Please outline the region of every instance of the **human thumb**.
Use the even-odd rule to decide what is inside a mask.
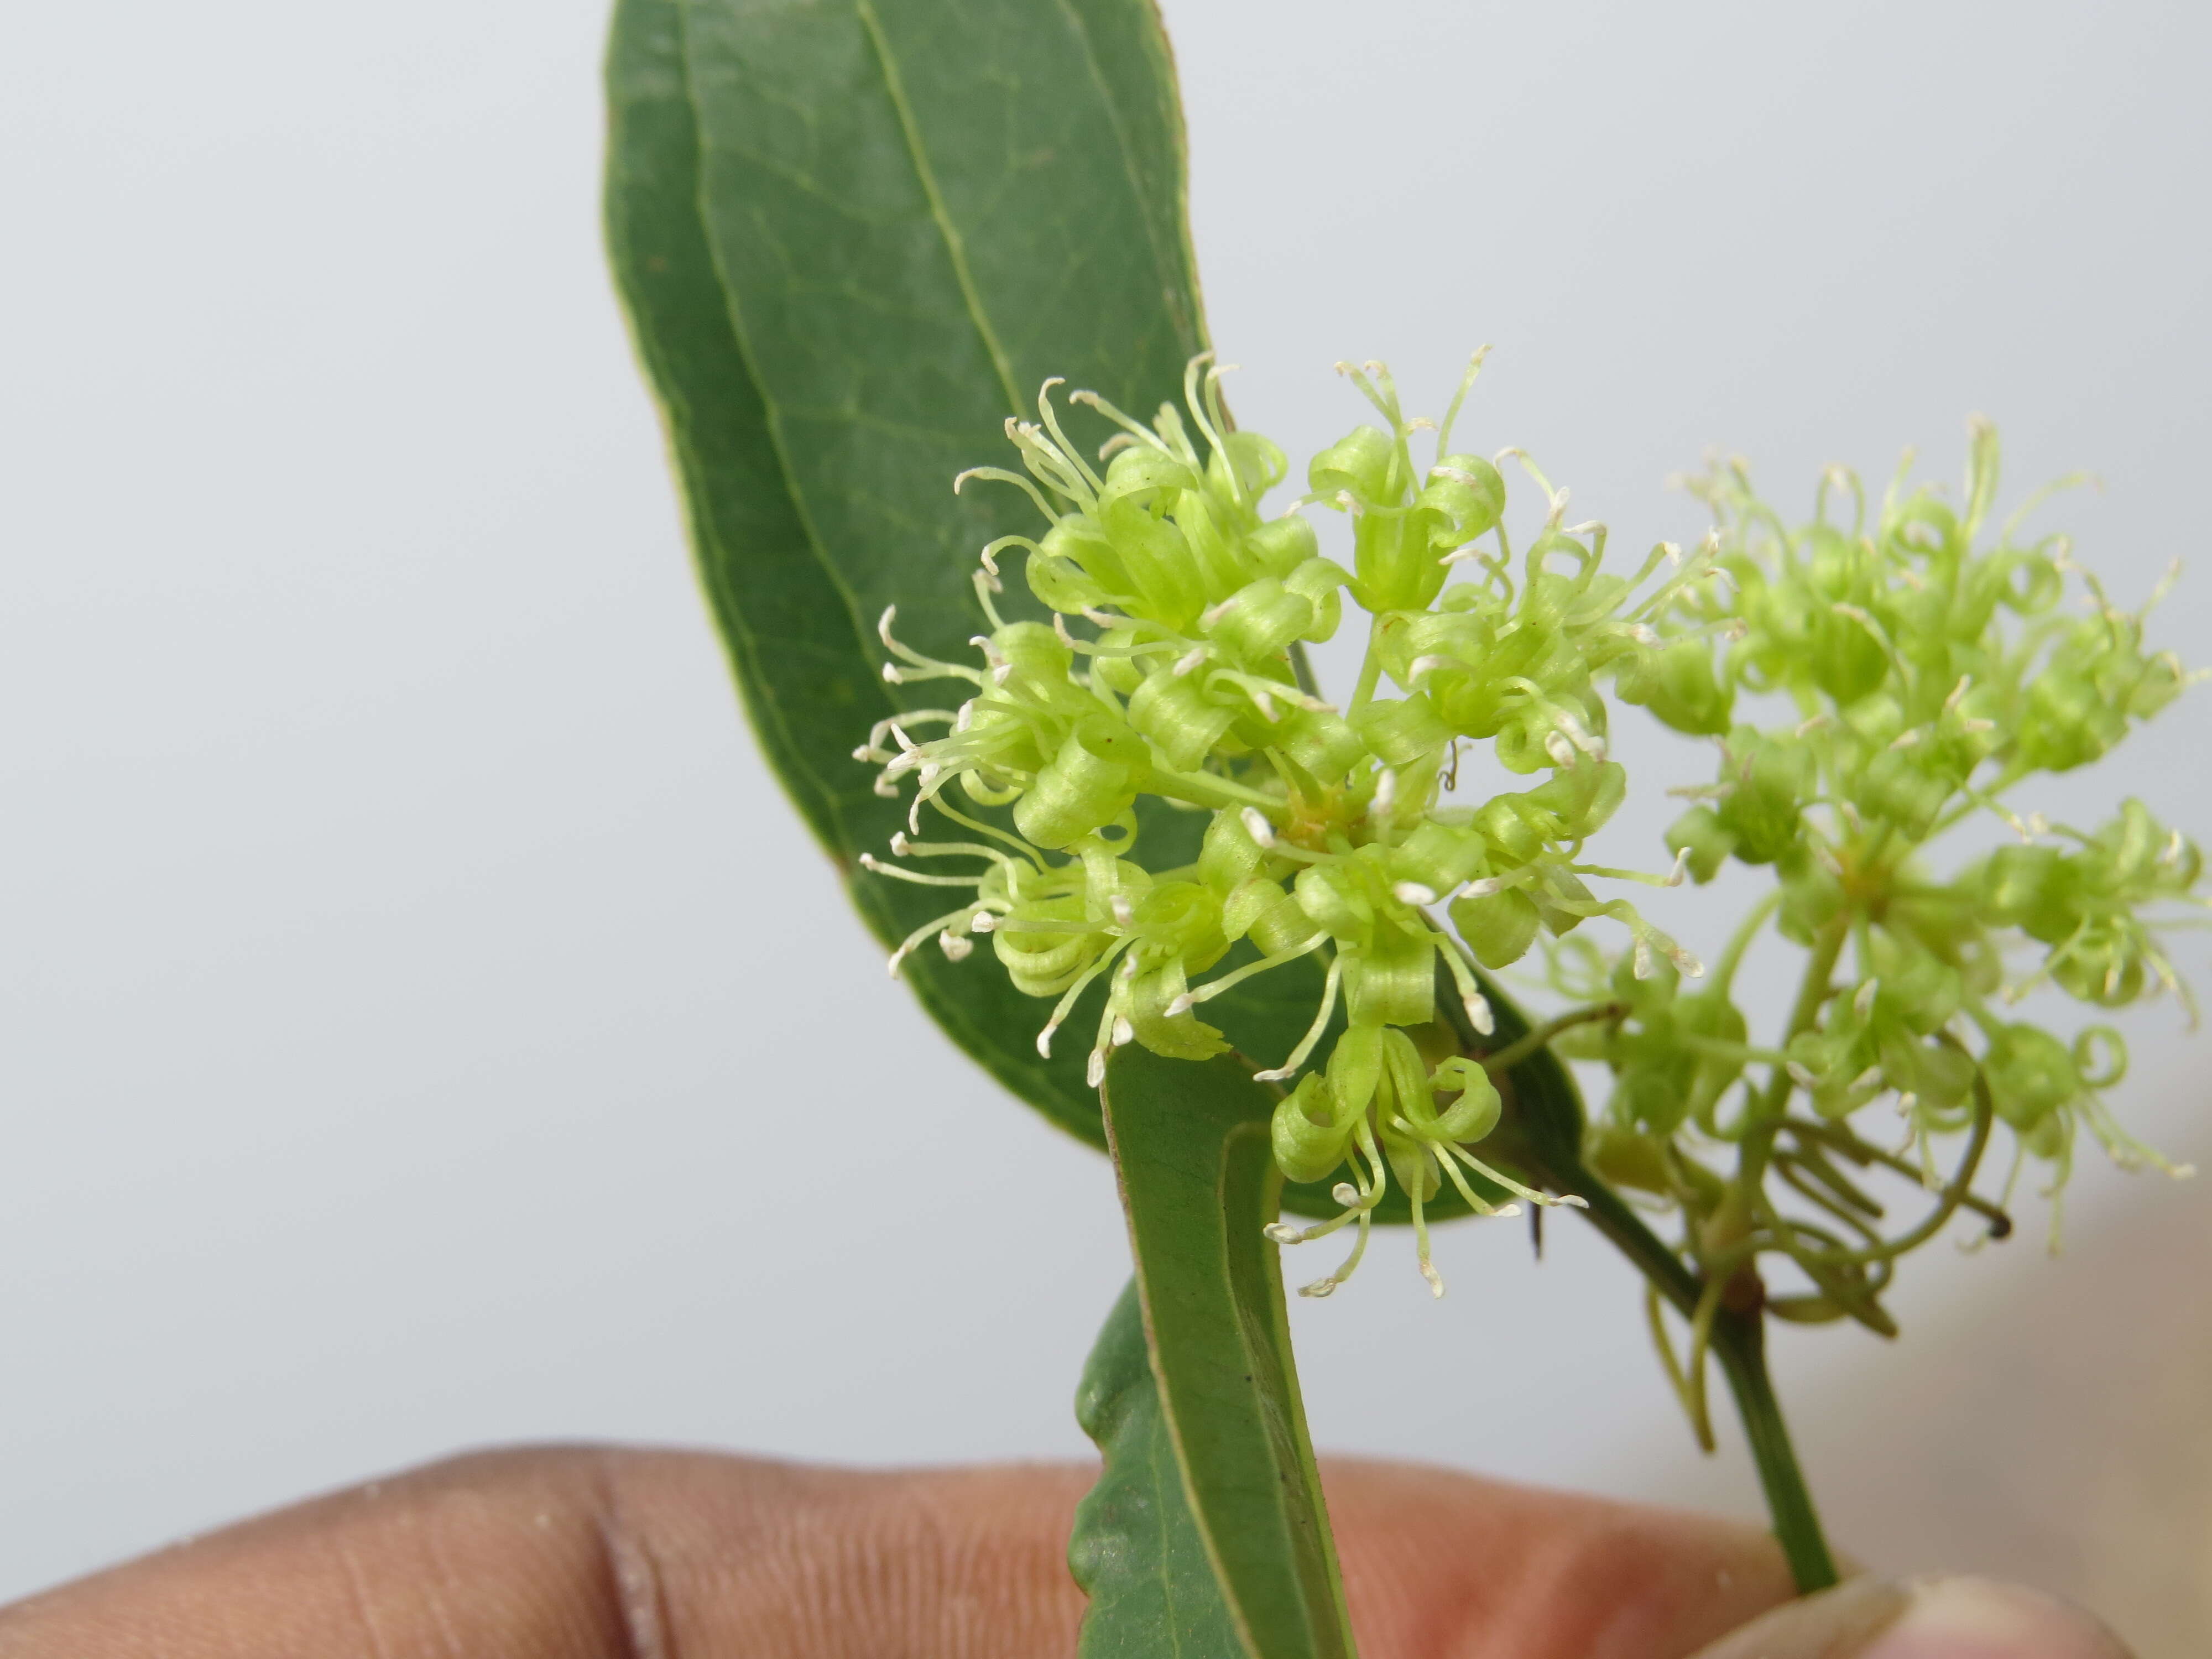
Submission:
[[[1862,1578],[1773,1609],[1692,1656],[1692,1659],[2130,1659],[2125,1647],[2100,1623],[2071,1606],[2018,1586],[1970,1577],[1936,1577],[1899,1581]]]

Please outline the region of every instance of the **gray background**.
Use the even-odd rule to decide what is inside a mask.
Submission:
[[[15,1593],[303,1492],[486,1440],[617,1436],[869,1462],[1078,1454],[1072,1380],[1124,1270],[1108,1170],[975,1075],[908,1006],[758,763],[688,575],[659,440],[597,248],[597,0],[400,0],[376,8],[124,3],[13,9],[0,21],[0,1594]],[[1904,442],[1954,477],[1969,410],[2003,424],[2010,489],[2083,465],[2107,484],[2053,511],[2130,603],[2171,556],[2197,554],[2211,355],[2205,13],[2174,5],[1255,6],[1169,0],[1191,116],[1198,250],[1241,418],[1304,454],[1360,416],[1334,359],[1388,356],[1418,404],[1440,404],[1468,347],[1498,345],[1464,431],[1529,447],[1631,552],[1699,520],[1662,481],[1712,443],[1743,452],[1793,511],[1830,459],[1883,476]],[[1844,1330],[1788,1335],[1778,1361],[1844,1539],[1881,1565],[1994,1565],[2101,1599],[2151,1653],[2212,1633],[2204,1443],[2206,1197],[2086,1159],[2057,1265],[2027,1238],[1970,1260],[1939,1246],[1908,1267],[1900,1348]],[[1571,1225],[1539,1271],[1513,1226],[1443,1232],[1452,1298],[1432,1305],[1393,1237],[1347,1292],[1300,1311],[1301,1365],[1322,1443],[1754,1515],[1757,1498],[1735,1445],[1701,1464],[1643,1342],[1634,1280]],[[2130,790],[2199,832],[2212,829],[2196,701],[2048,805],[2086,820]],[[2120,1104],[2173,1152],[2206,1152],[2204,1059],[2169,1006],[2129,1022],[2138,1058]],[[2155,636],[2200,662],[2212,586],[2200,573],[2168,605]],[[1653,860],[1659,810],[1622,825],[1611,852]],[[1709,775],[1702,751],[1638,746],[1671,781]]]

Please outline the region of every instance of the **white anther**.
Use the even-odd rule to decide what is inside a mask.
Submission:
[[[1906,1091],[1899,1095],[1897,1105],[1898,1113],[1902,1116],[1910,1116],[1917,1108],[1918,1103],[1917,1092]]]
[[[1416,658],[1408,665],[1407,672],[1409,678],[1417,678],[1425,673],[1442,670],[1446,671],[1466,666],[1455,659],[1439,654],[1431,653]]]
[[[1194,999],[1190,994],[1186,993],[1171,1000],[1164,1011],[1165,1018],[1175,1018],[1188,1012],[1194,1005]]]
[[[1976,735],[1996,729],[1996,723],[1989,718],[1968,717],[1960,720],[1960,729],[1963,734]]]
[[[1786,1073],[1797,1085],[1809,1091],[1815,1090],[1819,1087],[1819,1080],[1814,1074],[1799,1062],[1790,1061],[1785,1066]]]
[[[1106,1073],[1107,1057],[1105,1051],[1102,1049],[1094,1049],[1090,1054],[1086,1069],[1086,1082],[1091,1088],[1097,1089],[1102,1085]]]
[[[883,665],[882,678],[887,684],[899,684],[903,683],[903,677],[896,665],[888,663]]]
[[[1801,739],[1813,732],[1834,724],[1833,716],[1825,710],[1814,714],[1798,724],[1793,730],[1793,736]]]
[[[1901,750],[1918,744],[1922,738],[1922,732],[1915,727],[1901,732],[1888,746],[1891,750]]]
[[[885,867],[872,854],[864,853],[860,854],[858,861],[863,869],[873,872],[878,872]]]
[[[896,605],[886,605],[879,618],[878,627],[878,637],[888,648],[891,647],[893,643],[890,634],[890,629],[896,617]]]
[[[1478,992],[1470,992],[1462,998],[1462,1006],[1472,1026],[1480,1035],[1488,1036],[1495,1033],[1495,1021],[1492,1009],[1486,998]]]
[[[1421,430],[1434,431],[1438,429],[1435,422],[1426,416],[1413,416],[1405,423],[1404,431],[1408,434]]]
[[[1322,1299],[1330,1296],[1338,1287],[1340,1281],[1333,1278],[1327,1278],[1300,1287],[1298,1292],[1301,1296],[1316,1299]]]
[[[1516,1218],[1522,1212],[1521,1205],[1516,1202],[1510,1202],[1492,1212],[1495,1218],[1506,1219]]]
[[[855,749],[852,752],[852,758],[860,762],[867,762],[875,761],[880,758],[879,755],[872,747],[865,745]]]
[[[889,843],[890,850],[895,856],[904,857],[909,854],[912,843],[903,831],[895,832]]]
[[[986,544],[980,553],[980,561],[984,568],[995,579],[1000,574],[993,545]]]
[[[1677,944],[1669,944],[1666,948],[1668,955],[1682,975],[1691,978],[1701,978],[1705,971],[1705,964],[1695,954]]]
[[[1649,942],[1641,937],[1636,939],[1633,949],[1633,977],[1638,981],[1649,980],[1652,975],[1656,966]]]
[[[1132,1023],[1125,1017],[1116,1017],[1111,1030],[1112,1046],[1117,1048],[1127,1046],[1134,1040],[1135,1034]]]
[[[1257,1072],[1253,1074],[1255,1080],[1273,1082],[1286,1080],[1294,1074],[1295,1068],[1286,1066],[1282,1068]]]
[[[973,939],[954,933],[948,929],[940,933],[938,941],[944,954],[950,960],[957,963],[965,960],[973,951]]]
[[[1576,750],[1564,732],[1554,729],[1545,738],[1544,747],[1556,766],[1562,768],[1570,768],[1575,763]]]
[[[971,932],[977,934],[987,934],[994,933],[998,920],[994,913],[986,911],[976,914],[971,920],[969,926]]]
[[[1116,973],[1116,977],[1125,981],[1132,980],[1136,976],[1139,964],[1135,955],[1132,954],[1124,957]]]
[[[1686,846],[1678,849],[1674,863],[1662,884],[1668,888],[1678,887],[1682,884],[1686,875],[1689,849]]]
[[[1377,817],[1388,817],[1394,809],[1398,780],[1395,769],[1386,768],[1379,775],[1370,805],[1370,815]]]
[[[2177,828],[2172,832],[2158,861],[2162,865],[2170,866],[2179,862],[2185,846],[2185,838]]]
[[[1186,677],[1206,661],[1207,652],[1206,647],[1199,646],[1176,660],[1170,671],[1175,677]]]
[[[1429,1284],[1433,1297],[1441,1298],[1445,1295],[1445,1286],[1443,1279],[1432,1263],[1425,1261],[1419,1263],[1419,1269],[1423,1277]]]
[[[1279,1221],[1266,1224],[1262,1230],[1264,1237],[1280,1245],[1292,1245],[1303,1242],[1301,1230],[1285,1223]]]
[[[1884,1085],[1884,1075],[1879,1065],[1872,1065],[1854,1079],[1850,1087],[1853,1091],[1877,1091]]]
[[[1048,1023],[1041,1030],[1036,1040],[1036,1048],[1042,1058],[1050,1059],[1053,1042],[1060,1024],[1056,1020]]]
[[[1253,841],[1263,849],[1271,849],[1277,844],[1274,831],[1266,817],[1255,807],[1247,806],[1241,810],[1240,821]]]
[[[1853,1011],[1859,1019],[1865,1020],[1871,1015],[1879,990],[1879,978],[1869,978],[1859,987],[1853,998]]]
[[[1949,713],[1956,708],[1971,686],[1971,675],[1963,675],[1947,697],[1942,706],[1945,712]]]
[[[1393,889],[1394,896],[1401,902],[1410,905],[1419,906],[1431,904],[1437,902],[1437,895],[1431,888],[1419,883],[1406,881],[1396,884]]]
[[[1670,542],[1662,542],[1661,546],[1671,569],[1679,570],[1682,561],[1682,550],[1679,544]]]
[[[1349,1208],[1359,1203],[1362,1195],[1349,1182],[1339,1182],[1331,1190],[1332,1200]]]
[[[1465,896],[1470,897],[1486,897],[1493,896],[1504,889],[1506,879],[1501,877],[1492,877],[1467,882],[1460,890]]]
[[[888,776],[879,776],[872,786],[872,791],[878,797],[886,799],[897,799],[898,790]]]
[[[889,975],[896,980],[899,975],[902,963],[908,951],[908,947],[903,946],[893,952],[888,959],[887,967]]]
[[[1224,617],[1239,606],[1242,598],[1241,593],[1234,594],[1203,612],[1199,619],[1200,629],[1209,630]]]
[[[1664,644],[1662,637],[1656,630],[1644,623],[1630,623],[1625,630],[1632,640],[1638,644],[1650,647],[1657,647]]]
[[[1116,893],[1112,897],[1109,906],[1115,925],[1125,929],[1132,925],[1133,915],[1133,907],[1126,895]]]

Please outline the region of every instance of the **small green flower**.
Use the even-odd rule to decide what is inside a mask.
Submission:
[[[1036,422],[1008,423],[1024,471],[981,467],[963,475],[1025,490],[1045,521],[1038,533],[992,542],[976,574],[981,666],[934,661],[901,645],[888,611],[880,627],[893,683],[957,680],[969,692],[957,708],[918,710],[885,720],[860,750],[888,794],[915,781],[908,830],[871,870],[965,895],[899,946],[892,968],[933,937],[957,960],[983,934],[1020,991],[1055,1000],[1037,1038],[1043,1053],[1092,988],[1103,987],[1088,1063],[1094,1087],[1117,1045],[1202,1060],[1226,1045],[1197,1011],[1232,986],[1311,954],[1328,963],[1310,1028],[1264,1079],[1289,1084],[1274,1122],[1278,1162],[1302,1182],[1346,1170],[1334,1220],[1272,1234],[1297,1243],[1356,1224],[1359,1241],[1342,1268],[1305,1289],[1325,1296],[1352,1270],[1392,1178],[1410,1198],[1422,1271],[1441,1295],[1422,1210],[1448,1180],[1479,1213],[1501,1213],[1468,1176],[1537,1203],[1566,1202],[1517,1183],[1468,1152],[1498,1121],[1498,1091],[1474,1062],[1425,1060],[1407,1030],[1431,1024],[1439,963],[1480,1032],[1492,1028],[1474,965],[1497,969],[1595,916],[1627,927],[1633,978],[1698,968],[1624,900],[1595,897],[1583,877],[1678,882],[1579,863],[1582,846],[1621,802],[1626,778],[1607,757],[1601,681],[1656,687],[1686,708],[1700,698],[1653,623],[1688,604],[1712,562],[1662,544],[1629,580],[1603,570],[1604,526],[1563,524],[1567,501],[1516,450],[1491,459],[1451,448],[1452,428],[1482,359],[1479,352],[1441,424],[1405,417],[1387,369],[1340,366],[1382,416],[1313,458],[1306,494],[1272,517],[1261,504],[1289,475],[1284,453],[1261,436],[1232,429],[1206,359],[1190,365],[1184,402],[1142,424],[1087,392],[1067,398],[1120,428],[1091,462],[1065,431],[1047,382]],[[1301,649],[1338,631],[1347,598],[1367,618],[1367,651],[1349,702],[1328,702],[1309,680]],[[1136,805],[1147,797],[1210,815],[1197,861],[1164,869],[1144,862]],[[1468,744],[1487,744],[1507,772],[1542,780],[1471,806],[1447,796]],[[1543,526],[1516,560],[1505,524],[1505,459],[1516,457],[1546,497]],[[1002,560],[1019,552],[1024,581],[1051,623],[1004,618]],[[1352,568],[1323,557],[1309,510],[1350,518]],[[957,840],[921,840],[923,808],[957,827]],[[1408,440],[1435,430],[1434,460],[1417,467]],[[1322,1065],[1316,1054],[1340,1006],[1346,1026]],[[1203,980],[1236,950],[1238,965]]]

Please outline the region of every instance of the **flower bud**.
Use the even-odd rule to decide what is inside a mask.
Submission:
[[[1139,767],[1144,758],[1142,741],[1127,727],[1102,718],[1087,720],[1070,732],[1059,750],[1012,810],[1016,825],[1024,837],[1038,848],[1055,850],[1113,822],[1133,805]]]
[[[1362,424],[1341,441],[1315,455],[1309,465],[1309,484],[1314,494],[1328,497],[1346,491],[1362,504],[1395,504],[1404,486],[1397,465],[1396,447],[1388,435],[1370,425]]]
[[[1495,1128],[1502,1115],[1502,1101],[1497,1087],[1479,1061],[1455,1055],[1438,1065],[1431,1085],[1438,1092],[1458,1090],[1460,1097],[1438,1115],[1436,1127],[1447,1139],[1462,1144],[1482,1140]]]
[[[1341,1163],[1358,1114],[1355,1111],[1338,1112],[1334,1095],[1321,1073],[1308,1073],[1275,1108],[1271,1121],[1271,1139],[1275,1159],[1285,1176],[1293,1182],[1315,1182],[1324,1178]]]
[[[1689,735],[1724,735],[1730,728],[1734,690],[1714,675],[1711,646],[1700,640],[1680,640],[1657,651],[1638,652],[1626,660],[1617,672],[1616,684],[1624,701],[1646,708],[1666,726]]]
[[[1375,613],[1425,609],[1443,586],[1449,574],[1429,540],[1429,519],[1418,512],[1376,507],[1360,514],[1354,525],[1353,596],[1364,609]]]
[[[1436,990],[1435,937],[1426,932],[1387,926],[1377,928],[1373,940],[1355,956],[1347,953],[1344,962],[1344,990],[1347,1016],[1354,1027],[1375,1024],[1395,1026],[1425,1024],[1435,1018]]]
[[[1245,550],[1263,574],[1282,580],[1301,565],[1320,556],[1316,529],[1302,514],[1291,513],[1260,525],[1244,534]]]
[[[1185,770],[1195,768],[1210,753],[1237,718],[1237,708],[1213,702],[1199,675],[1178,676],[1164,668],[1146,677],[1130,697],[1127,712],[1130,725],[1154,746],[1172,769]]]
[[[1212,619],[1206,628],[1206,638],[1239,665],[1256,666],[1277,660],[1291,644],[1309,634],[1316,620],[1313,603],[1273,577],[1262,577],[1244,586],[1207,615]]]
[[[1325,787],[1339,782],[1352,768],[1370,757],[1370,750],[1357,731],[1340,716],[1322,709],[1292,708],[1274,727],[1275,741],[1285,756]]]
[[[1224,434],[1222,447],[1214,450],[1207,460],[1207,479],[1215,494],[1224,501],[1254,501],[1285,480],[1288,474],[1289,459],[1280,447],[1261,434],[1244,429]]]
[[[1455,900],[1449,908],[1453,925],[1484,967],[1495,970],[1505,968],[1526,954],[1534,939],[1541,918],[1534,902],[1519,889],[1510,889],[1485,896],[1467,896]]]
[[[2019,757],[2034,768],[2061,773],[2100,757],[2125,734],[2126,709],[2112,704],[2089,675],[2067,665],[2057,665],[2045,670],[2031,684],[2019,728]]]
[[[1352,726],[1365,745],[1389,765],[1404,766],[1441,750],[1451,739],[1453,733],[1438,718],[1428,697],[1416,692],[1403,700],[1380,699],[1371,702],[1352,716]]]
[[[1722,824],[1735,839],[1735,856],[1746,864],[1769,864],[1799,844],[1802,808],[1818,788],[1814,757],[1803,744],[1766,737],[1741,727],[1729,740],[1726,775],[1735,787],[1717,808]]]
[[[2028,1130],[2079,1097],[2081,1085],[2069,1050],[2059,1039],[2039,1029],[2022,1023],[2002,1026],[1990,1040],[1981,1065],[1996,1115],[2017,1130]]]
[[[2002,847],[1993,852],[1968,884],[1976,890],[1980,914],[1991,924],[2019,927],[2042,943],[2057,944],[2069,935],[2077,925],[2075,870],[2057,846],[2017,844]]]
[[[1316,643],[1331,639],[1338,628],[1341,615],[1341,601],[1339,590],[1351,580],[1347,574],[1332,561],[1316,557],[1304,561],[1282,580],[1285,589],[1305,599],[1313,607],[1315,618],[1300,637]]]
[[[1863,771],[1853,793],[1859,809],[1865,816],[1893,823],[1908,840],[1924,840],[1956,788],[1954,779],[1923,764],[1916,748],[1887,748],[1876,753]]]
[[[1165,510],[1182,492],[1199,489],[1199,476],[1182,461],[1151,445],[1139,444],[1124,447],[1114,455],[1107,469],[1100,499],[1103,503],[1125,500],[1140,507]]]
[[[1711,806],[1693,807],[1675,819],[1665,834],[1665,844],[1670,852],[1686,853],[1686,868],[1694,882],[1701,886],[1712,879],[1735,845],[1735,839]]]
[[[1416,502],[1431,518],[1430,540],[1435,548],[1457,549],[1492,530],[1501,519],[1506,495],[1505,483],[1492,463],[1476,455],[1455,454],[1445,456],[1431,469]]]
[[[1482,865],[1486,849],[1486,839],[1475,830],[1425,819],[1389,854],[1389,872],[1393,882],[1413,882],[1441,896],[1473,877]]]
[[[1332,1095],[1341,1108],[1351,1112],[1363,1112],[1374,1097],[1383,1075],[1385,1033],[1379,1025],[1354,1024],[1340,1035],[1327,1066],[1327,1073]]]

